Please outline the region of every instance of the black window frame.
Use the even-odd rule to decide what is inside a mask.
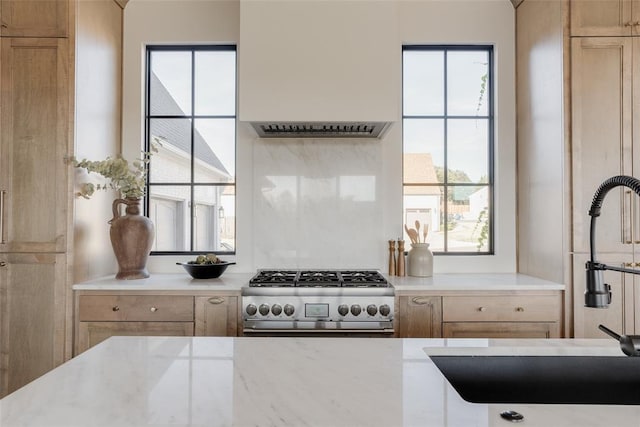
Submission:
[[[153,182],[149,166],[146,170],[147,174],[144,207],[144,214],[149,217],[150,207],[150,186],[190,186],[190,200],[194,200],[195,187],[236,187],[237,181],[237,114],[238,108],[237,73],[238,67],[237,46],[232,44],[208,45],[198,45],[186,44],[184,45],[147,45],[145,53],[145,114],[144,131],[145,151],[152,152],[150,125],[152,119],[189,119],[191,123],[191,172],[190,182],[186,184],[182,182]],[[195,115],[195,53],[204,51],[235,51],[236,86],[235,91],[235,110],[233,115]],[[200,183],[194,182],[194,143],[195,125],[196,119],[233,119],[235,123],[234,142],[236,147],[234,161],[236,168],[233,182],[224,182]],[[160,51],[191,52],[191,114],[179,115],[163,115],[150,113],[151,60],[152,52],[162,52]],[[202,250],[194,250],[194,214],[195,206],[192,202],[189,207],[190,221],[189,250],[181,251],[151,251],[150,255],[194,255],[203,254]],[[219,255],[235,255],[237,250],[237,223],[234,223],[234,251],[205,251]],[[234,202],[237,209],[237,193],[234,189]],[[152,156],[149,163],[154,162]]]
[[[433,251],[435,255],[450,256],[465,256],[474,255],[478,256],[495,255],[495,183],[494,179],[495,167],[495,152],[494,148],[495,132],[495,124],[494,99],[495,93],[494,46],[486,44],[458,45],[450,45],[446,44],[430,45],[419,44],[421,45],[402,45],[402,67],[404,72],[404,53],[408,51],[435,51],[444,52],[444,111],[444,115],[405,115],[404,108],[404,77],[402,83],[402,124],[407,119],[442,119],[444,123],[444,167],[442,183],[414,183],[408,184],[404,182],[404,172],[402,186],[403,190],[403,216],[405,211],[404,204],[404,188],[408,186],[431,186],[444,188],[444,210],[443,215],[444,251]],[[477,119],[475,118],[488,119],[488,180],[487,184],[471,183],[448,183],[447,162],[447,145],[448,135],[447,120],[452,119]],[[449,187],[471,187],[486,186],[488,190],[488,218],[489,230],[487,238],[488,251],[447,251],[448,241],[448,225],[449,219],[447,198]],[[487,76],[487,89],[484,94],[487,101],[487,115],[462,116],[458,115],[448,115],[447,108],[447,54],[451,51],[480,51],[487,52],[488,57]],[[404,154],[404,124],[402,131],[403,150]]]

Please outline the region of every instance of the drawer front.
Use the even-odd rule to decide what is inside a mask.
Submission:
[[[79,321],[171,321],[178,322],[182,321],[193,322],[194,317],[193,296],[171,296],[167,295],[159,296],[119,295],[82,295],[79,299]]]
[[[541,321],[552,322],[560,320],[560,298],[553,296],[542,296],[538,295],[526,296],[519,295],[514,296],[467,297],[459,296],[443,297],[443,321],[447,322],[464,321]]]

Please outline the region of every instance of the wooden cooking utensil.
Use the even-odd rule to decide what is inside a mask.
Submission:
[[[416,220],[415,222],[416,232],[418,240],[418,244],[419,242],[420,228],[420,224],[419,220]]]

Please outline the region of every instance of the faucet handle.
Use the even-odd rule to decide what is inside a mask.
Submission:
[[[640,335],[620,335],[608,328],[601,324],[598,327],[598,328],[613,338],[620,342],[621,351],[628,356],[640,356]]]

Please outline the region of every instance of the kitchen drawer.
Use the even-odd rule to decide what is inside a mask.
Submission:
[[[159,296],[123,295],[81,295],[79,299],[79,321],[153,321],[194,322],[194,300],[192,296],[171,296],[167,295]]]
[[[482,296],[478,297],[462,296],[443,296],[443,322],[483,321],[497,321],[501,322],[510,321],[560,321],[560,300],[557,296],[543,295],[533,295],[529,296],[521,295],[505,295],[501,296]]]

